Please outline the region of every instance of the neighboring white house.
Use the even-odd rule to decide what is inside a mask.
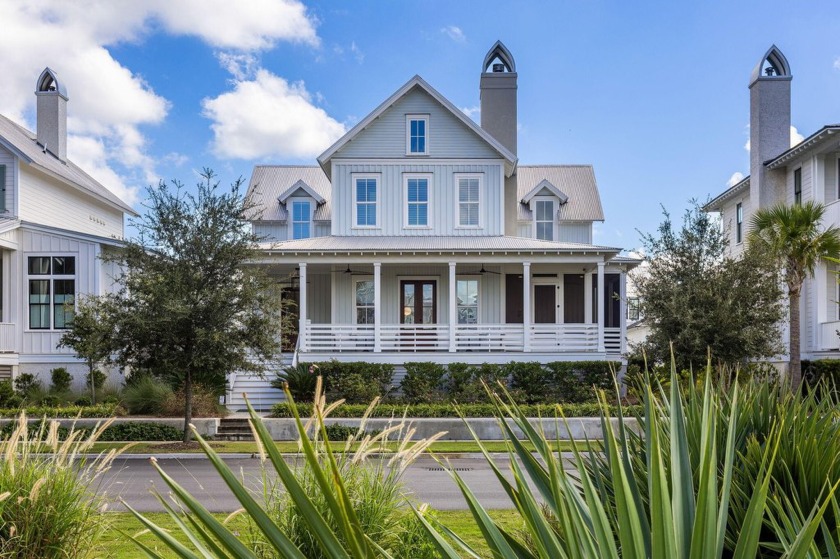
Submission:
[[[71,350],[55,347],[73,315],[71,306],[80,296],[104,293],[112,287],[114,273],[100,261],[100,255],[120,244],[124,234],[124,214],[136,215],[132,208],[66,158],[68,92],[52,70],[46,68],[37,80],[37,134],[0,115],[0,267],[0,379],[24,373],[37,374],[48,386],[50,369],[60,366],[68,367],[79,387],[83,384],[86,367],[74,357]]]
[[[735,256],[744,250],[750,221],[757,209],[771,207],[780,202],[791,204],[811,200],[825,204],[827,208],[823,226],[840,226],[840,125],[827,125],[791,148],[790,136],[791,114],[791,71],[787,60],[777,47],[772,46],[753,69],[750,80],[750,175],[705,204],[706,211],[721,213],[722,223],[729,236],[729,249]],[[801,352],[803,360],[840,356],[840,339],[836,333],[840,326],[840,314],[836,267],[822,263],[817,266],[814,278],[805,281],[801,299]],[[790,343],[786,327],[784,343]]]
[[[517,75],[513,56],[499,41],[485,57],[480,78],[481,123],[480,127],[419,76],[414,76],[320,156],[316,166],[256,166],[250,181],[248,199],[260,208],[251,218],[255,231],[265,236],[263,263],[286,285],[285,294],[298,305],[297,357],[302,361],[329,360],[401,363],[415,361],[482,363],[486,362],[620,359],[625,347],[625,273],[639,261],[618,256],[620,249],[593,245],[593,222],[605,220],[593,170],[590,165],[519,165],[517,154]]]

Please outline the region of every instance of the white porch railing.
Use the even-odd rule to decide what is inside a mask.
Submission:
[[[11,323],[0,323],[0,353],[16,353],[15,344],[15,324]]]
[[[302,352],[372,352],[374,348],[374,325],[342,324],[315,324],[307,323],[304,338],[300,346]]]
[[[458,324],[456,328],[456,351],[498,352],[523,351],[524,343],[524,333],[522,325],[516,324]]]
[[[532,324],[530,328],[530,343],[532,352],[561,352],[565,351],[580,352],[598,351],[598,326],[594,324]]]
[[[444,324],[382,324],[381,329],[381,348],[383,352],[449,351],[449,326]]]
[[[840,337],[838,337],[837,331],[840,330],[840,321],[834,321],[830,322],[825,322],[820,324],[820,349],[825,350],[833,350],[840,349]]]

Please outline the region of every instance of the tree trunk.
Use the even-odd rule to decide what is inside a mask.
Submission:
[[[189,426],[192,420],[192,403],[193,393],[191,371],[187,371],[185,376],[184,387],[184,399],[185,397],[184,406],[184,429],[183,442],[186,443],[190,442],[191,438],[191,432]]]
[[[790,325],[790,333],[789,337],[790,345],[789,351],[790,355],[789,368],[789,372],[792,390],[797,391],[802,381],[801,372],[800,341],[800,297],[801,293],[800,289],[790,289],[789,292],[790,315],[789,319]]]

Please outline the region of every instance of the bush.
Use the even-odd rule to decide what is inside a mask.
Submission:
[[[127,442],[146,441],[179,441],[183,439],[183,430],[169,425],[147,422],[125,422],[111,425],[104,430],[99,438],[100,441],[123,441]]]
[[[94,406],[68,406],[58,407],[28,406],[24,409],[27,415],[38,417],[57,418],[73,418],[77,417],[88,418],[107,418],[117,416],[124,414],[124,410],[118,406],[111,404],[101,404]],[[0,409],[0,417],[5,418],[9,418],[18,416],[21,410],[19,409]]]
[[[382,431],[374,429],[364,429],[360,432],[359,428],[341,424],[330,424],[325,426],[325,430],[330,441],[347,441],[350,437],[355,437],[360,439],[369,436],[373,437],[379,434]]]
[[[409,362],[405,364],[406,373],[400,385],[403,401],[413,404],[422,403],[430,403],[446,401],[445,378],[448,370],[445,366],[429,362]]]
[[[69,391],[72,383],[72,377],[66,368],[60,367],[51,370],[51,390],[56,393],[64,393]]]
[[[90,389],[93,385],[93,389],[98,391],[98,390],[102,389],[107,379],[107,375],[98,369],[94,369],[86,375],[86,386]]]
[[[84,407],[93,406],[91,397],[86,395],[81,395],[74,401],[74,405],[80,407]]]
[[[319,366],[316,364],[299,363],[295,366],[289,366],[284,368],[271,383],[271,387],[282,389],[287,385],[290,392],[295,401],[304,402],[312,402],[316,387],[317,380],[319,373]]]
[[[580,403],[587,402],[595,402],[597,393],[592,388],[612,391],[614,385],[613,372],[620,369],[621,364],[617,362],[591,361],[582,361],[580,362],[552,362],[547,364],[548,374],[548,386],[546,392],[547,397],[550,401]]]
[[[358,362],[343,363],[333,360],[333,361],[317,363],[323,378],[327,395],[330,400],[344,399],[349,403],[368,403],[377,397],[381,398],[387,396],[391,390],[394,367],[390,364],[381,364]]]
[[[193,417],[219,417],[227,414],[227,409],[223,406],[219,404],[219,398],[213,391],[201,385],[195,384],[193,390],[192,413]],[[183,417],[185,397],[183,389],[174,392],[170,392],[169,396],[164,400],[161,410],[161,415],[171,417]]]
[[[15,409],[21,406],[22,402],[22,398],[15,391],[11,380],[0,381],[0,409],[7,408]]]
[[[458,412],[469,418],[493,417],[495,412],[493,405],[489,403],[458,404],[456,408],[452,403],[439,403],[435,404],[415,404],[411,405],[393,404],[380,404],[372,412],[370,417],[383,418],[401,417],[405,414],[409,418],[455,418],[460,417]],[[584,403],[582,404],[548,404],[520,405],[521,412],[529,417],[553,417],[560,412],[567,417],[599,417],[602,408],[596,403]],[[330,413],[331,418],[361,418],[369,406],[361,404],[342,404]],[[282,418],[292,417],[288,403],[280,402],[273,407],[271,417]],[[296,404],[301,416],[312,415],[312,404]],[[637,406],[625,406],[625,413],[637,413],[641,408]],[[616,406],[610,406],[610,412],[615,414]]]
[[[169,386],[149,375],[144,375],[130,384],[123,390],[122,399],[129,414],[136,415],[159,415],[163,410],[166,403],[172,396],[172,390]]]
[[[32,373],[22,373],[15,378],[14,383],[15,388],[19,395],[25,400],[29,399],[35,392],[41,389],[41,383]]]
[[[835,402],[840,402],[840,359],[821,359],[812,361],[806,360],[802,360],[802,367],[803,379],[806,390],[816,392],[819,397],[830,397]]]
[[[494,364],[470,365],[462,363],[453,363],[449,365],[446,383],[446,390],[450,401],[465,403],[488,402],[489,396],[482,383],[494,390],[500,381],[506,386],[508,385],[507,372],[502,366]]]

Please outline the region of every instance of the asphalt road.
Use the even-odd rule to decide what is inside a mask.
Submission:
[[[100,491],[105,492],[110,502],[109,511],[126,511],[119,502],[120,498],[140,512],[156,512],[165,510],[150,490],[157,488],[163,495],[169,495],[169,489],[147,459],[131,458],[117,460],[101,482]],[[165,471],[195,496],[212,512],[231,512],[241,507],[208,460],[202,457],[186,457],[172,458],[162,457],[157,461]],[[467,509],[465,500],[449,474],[430,458],[421,458],[408,469],[404,477],[405,487],[416,503],[427,503],[437,510]],[[511,508],[511,503],[482,456],[454,458],[449,462],[459,473],[483,505],[488,509]],[[224,460],[255,493],[261,494],[263,485],[259,458],[237,458]],[[498,463],[506,464],[506,458],[502,458]]]

